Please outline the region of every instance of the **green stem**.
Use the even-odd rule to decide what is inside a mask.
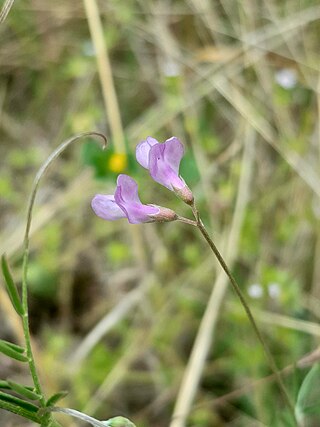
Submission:
[[[39,379],[39,378],[35,364],[31,343],[31,340],[29,324],[28,304],[27,285],[27,277],[28,255],[28,247],[25,247],[23,259],[23,267],[22,290],[22,304],[24,313],[22,317],[23,328],[27,354],[28,360],[29,368],[33,381],[36,393],[40,395],[39,400],[42,406],[45,406],[45,400]]]
[[[52,153],[39,170],[35,178],[32,189],[29,202],[27,214],[27,220],[24,241],[23,269],[22,284],[22,304],[24,313],[22,317],[24,335],[29,366],[29,368],[33,381],[36,393],[40,395],[39,401],[42,407],[45,407],[46,401],[40,382],[38,373],[36,367],[31,344],[31,340],[29,324],[28,303],[27,281],[27,277],[29,253],[29,237],[31,225],[33,209],[38,186],[41,179],[52,162],[72,143],[86,136],[95,136],[100,138],[104,141],[103,148],[105,148],[107,141],[105,136],[97,132],[87,132],[75,136],[65,141]],[[51,414],[48,413],[42,416],[41,425],[45,427],[55,424]]]
[[[296,426],[298,424],[295,415],[294,407],[292,403],[276,364],[267,344],[266,343],[258,327],[253,315],[245,298],[236,280],[232,274],[218,249],[209,235],[199,215],[199,213],[194,203],[192,210],[197,223],[198,228],[207,242],[225,272],[230,280],[231,284],[241,303],[254,330],[258,339],[262,346],[266,356],[269,366],[277,381],[279,387],[284,397]]]

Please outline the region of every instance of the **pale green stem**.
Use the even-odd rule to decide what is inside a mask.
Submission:
[[[31,340],[29,326],[28,304],[27,291],[27,275],[28,253],[28,249],[25,249],[23,260],[23,268],[22,291],[22,302],[24,313],[22,317],[24,335],[29,366],[30,372],[32,376],[33,381],[36,393],[40,396],[39,400],[43,407],[45,405],[45,401],[39,380],[36,368],[33,354],[31,344]]]
[[[176,220],[187,224],[190,225],[197,227],[198,225],[196,221],[188,219],[189,218],[182,217],[178,215]]]
[[[275,377],[279,387],[284,397],[296,426],[299,426],[295,416],[294,408],[283,381],[270,350],[263,337],[246,300],[236,280],[232,274],[218,249],[209,235],[199,215],[199,213],[194,203],[192,209],[198,228],[209,245],[220,264],[230,280],[231,284],[241,303],[253,328],[258,339],[262,346],[266,356],[269,366]]]
[[[31,339],[29,325],[28,304],[27,281],[27,276],[29,252],[29,236],[31,225],[34,203],[40,180],[52,162],[72,143],[86,136],[97,136],[103,139],[105,148],[107,142],[105,136],[96,132],[86,132],[88,133],[83,133],[69,139],[61,144],[49,157],[39,170],[35,178],[32,189],[29,202],[27,214],[27,221],[24,239],[23,271],[22,280],[22,304],[24,313],[22,317],[24,335],[28,360],[29,368],[33,381],[36,393],[40,396],[39,401],[44,408],[46,402],[37,371],[31,344]],[[53,422],[50,414],[46,414],[43,418],[42,426],[48,426]]]

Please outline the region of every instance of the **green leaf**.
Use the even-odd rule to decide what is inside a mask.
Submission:
[[[7,356],[19,361],[23,362],[27,362],[29,360],[28,359],[25,355],[20,352],[20,349],[18,352],[12,345],[12,344],[6,341],[2,340],[0,340],[0,352],[6,355]]]
[[[10,383],[10,381],[0,380],[0,388],[5,389],[12,389],[12,388],[9,383]],[[27,386],[23,386],[30,391],[33,391],[33,387]]]
[[[29,390],[31,389],[27,387],[20,384],[16,383],[12,381],[8,381],[8,384],[12,390],[27,398],[31,400],[39,400],[39,399],[41,396],[34,392],[33,389]]]
[[[25,353],[25,349],[22,347],[16,344],[9,342],[10,341],[0,340],[2,341],[8,346],[15,351],[21,354],[24,353]]]
[[[41,420],[39,416],[34,411],[30,411],[23,408],[18,405],[15,404],[1,399],[1,396],[0,398],[0,408],[20,416],[26,419],[28,419],[39,424],[41,424]]]
[[[37,413],[39,409],[40,408],[35,405],[34,404],[19,398],[6,393],[0,391],[0,401],[8,402],[20,407],[28,411],[36,413]]]
[[[24,312],[18,291],[12,277],[11,273],[9,269],[8,263],[6,259],[5,254],[3,254],[1,258],[1,263],[3,275],[5,280],[6,286],[7,291],[10,298],[13,306],[18,314],[21,316],[25,313]]]
[[[3,389],[10,389],[10,387],[7,381],[3,380],[0,380],[0,388]]]
[[[4,409],[8,411],[35,422],[41,425],[41,419],[38,414],[39,408],[31,403],[23,400],[16,397],[0,391],[0,408]]]
[[[47,400],[46,405],[47,407],[52,406],[54,406],[57,402],[65,397],[68,393],[68,391],[62,391],[53,395]]]
[[[303,420],[307,418],[312,415],[320,414],[320,397],[319,393],[320,385],[320,364],[315,364],[308,373],[303,381],[298,394],[295,410],[298,420]]]

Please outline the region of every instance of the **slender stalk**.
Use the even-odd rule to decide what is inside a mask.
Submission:
[[[198,211],[194,203],[192,210],[197,223],[197,227],[202,234],[230,280],[231,284],[241,303],[253,328],[258,339],[262,346],[266,356],[269,366],[275,377],[279,387],[284,397],[293,419],[296,425],[299,426],[295,416],[294,407],[289,396],[281,376],[279,372],[273,357],[259,329],[252,313],[239,285],[229,269],[221,254],[211,238],[210,237],[200,217],[200,216]]]
[[[75,136],[62,143],[48,158],[39,170],[35,178],[32,189],[29,202],[27,214],[27,220],[24,241],[23,269],[22,280],[22,304],[24,313],[23,314],[22,319],[24,335],[28,360],[29,368],[33,381],[36,393],[40,395],[39,401],[42,407],[45,407],[46,401],[43,393],[35,363],[34,357],[31,344],[31,340],[29,324],[28,304],[27,281],[27,277],[29,253],[29,237],[31,225],[33,209],[38,186],[41,179],[50,165],[69,145],[81,138],[87,136],[96,136],[104,140],[104,148],[107,142],[104,135],[96,132],[87,132]],[[53,421],[50,413],[43,415],[42,424],[44,426],[52,425]]]
[[[222,269],[215,279],[214,283],[194,341],[188,362],[183,373],[173,412],[172,419],[169,427],[185,427],[186,421],[191,410],[200,383],[203,370],[207,357],[210,351],[215,344],[216,336],[217,323],[221,306],[228,287],[228,275],[227,277]],[[241,163],[241,170],[236,193],[237,195],[235,203],[234,212],[230,226],[227,239],[225,239],[226,258],[229,265],[234,263],[238,249],[238,242],[243,220],[249,197],[252,172],[252,168],[255,156],[255,142],[256,134],[249,125],[245,125],[244,132],[245,140]],[[239,132],[239,138],[243,141],[243,132]]]
[[[24,313],[22,317],[23,328],[25,341],[30,373],[32,377],[35,388],[36,393],[40,395],[39,401],[44,407],[45,401],[37,372],[31,345],[31,340],[29,326],[28,302],[27,293],[27,283],[26,278],[27,274],[28,254],[28,250],[25,250],[23,260],[23,269],[22,292],[22,302]]]
[[[179,221],[187,224],[190,225],[197,227],[198,225],[196,221],[188,219],[189,218],[182,217],[178,215],[177,217],[177,221]]]

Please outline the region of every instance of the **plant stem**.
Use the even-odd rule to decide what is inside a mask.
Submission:
[[[24,241],[23,270],[22,279],[22,300],[23,312],[22,319],[24,335],[28,360],[29,368],[33,381],[36,393],[39,394],[39,401],[42,407],[45,407],[46,401],[40,382],[38,373],[36,367],[32,348],[29,324],[28,303],[27,278],[29,251],[29,236],[31,225],[33,209],[36,195],[39,183],[44,174],[53,161],[70,145],[74,142],[86,136],[91,136],[101,138],[103,141],[103,148],[105,148],[107,142],[106,138],[103,134],[96,132],[88,132],[76,135],[62,143],[49,157],[40,168],[34,180],[29,201],[27,215],[27,220]],[[45,427],[57,424],[50,413],[45,413],[41,419],[41,426]]]
[[[45,401],[36,368],[32,349],[31,345],[31,341],[29,325],[28,303],[27,288],[27,276],[28,254],[28,248],[25,248],[23,259],[23,267],[22,290],[22,304],[24,313],[22,317],[23,328],[25,341],[28,360],[30,372],[32,377],[36,393],[41,396],[39,400],[42,406],[45,406]]]
[[[22,319],[23,329],[25,341],[28,360],[29,369],[33,380],[34,386],[36,393],[40,396],[39,401],[42,407],[45,407],[46,401],[40,382],[36,367],[33,353],[32,349],[30,332],[29,323],[28,302],[27,285],[27,278],[28,256],[29,252],[28,245],[25,245],[23,260],[23,267],[22,290],[22,303],[24,314],[23,312]],[[41,427],[47,427],[52,425],[53,419],[52,415],[49,413],[45,413],[41,418]]]
[[[188,219],[189,218],[182,217],[178,215],[177,217],[177,221],[179,221],[187,224],[190,225],[197,227],[198,225],[196,221]]]
[[[200,217],[200,216],[198,211],[194,203],[192,210],[197,223],[198,228],[207,242],[225,272],[230,280],[231,284],[241,303],[254,330],[258,339],[262,346],[266,356],[269,366],[277,381],[279,387],[284,397],[296,426],[298,425],[295,415],[294,407],[289,396],[283,381],[270,350],[263,337],[259,329],[252,313],[239,285],[229,269],[221,254],[211,238],[210,237]]]

